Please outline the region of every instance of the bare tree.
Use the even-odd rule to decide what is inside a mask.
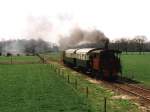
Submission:
[[[124,51],[125,51],[127,55],[128,49],[128,39],[124,38],[121,38],[120,41],[120,46],[123,52]]]
[[[119,38],[117,41],[116,39],[114,46],[115,44],[115,49],[117,50],[121,50],[120,45],[121,44]]]
[[[136,35],[134,39],[137,44],[137,49],[139,53],[140,54],[141,54],[144,48],[144,43],[146,40],[146,36],[140,35],[137,36]]]

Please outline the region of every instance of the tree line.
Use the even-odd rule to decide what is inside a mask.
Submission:
[[[22,54],[31,55],[35,55],[37,53],[43,53],[55,51],[58,51],[58,47],[54,44],[50,42],[45,41],[41,39],[36,39],[38,40],[32,39],[27,40],[25,39],[21,39],[17,40],[14,40],[0,41],[0,54],[3,55],[11,54],[18,55]]]
[[[61,50],[62,46],[57,46],[56,44],[42,40],[43,39],[28,39],[30,40],[22,39],[17,39],[19,40],[14,40],[0,41],[0,55],[7,55],[7,53],[12,54],[20,54],[33,55],[37,53],[43,53],[57,51]],[[104,41],[104,39],[99,40],[102,42],[94,43],[86,43],[72,47],[74,48],[78,48],[93,47],[102,47],[102,48],[106,47],[105,44],[106,43],[108,44],[108,48],[116,50],[119,50],[123,52],[139,52],[139,54],[142,54],[142,52],[150,52],[150,42],[148,42],[146,37],[144,36],[136,36],[136,37],[132,39],[122,38],[116,40],[110,41],[106,38],[107,41]],[[68,44],[64,42],[63,44],[67,45],[65,44]]]
[[[148,42],[146,37],[144,36],[136,36],[136,37],[132,39],[122,38],[119,39],[109,43],[109,48],[122,51],[127,53],[128,52],[139,52],[140,55],[142,52],[150,52],[150,42]]]

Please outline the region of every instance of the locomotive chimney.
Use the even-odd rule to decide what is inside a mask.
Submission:
[[[108,38],[105,42],[105,44],[104,48],[107,49],[108,49],[109,42]]]

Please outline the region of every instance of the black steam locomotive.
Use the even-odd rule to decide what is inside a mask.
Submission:
[[[84,48],[80,49],[69,49],[64,51],[63,54],[63,63],[71,67],[75,67],[82,70],[86,72],[89,72],[92,76],[97,77],[108,80],[115,80],[121,72],[121,68],[120,57],[119,57],[121,53],[120,51],[107,49],[95,48]]]

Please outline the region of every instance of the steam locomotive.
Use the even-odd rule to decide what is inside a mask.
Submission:
[[[107,80],[113,80],[117,79],[118,76],[121,72],[121,67],[120,56],[121,52],[116,50],[105,49],[97,48],[83,48],[79,49],[69,49],[64,51],[63,54],[63,63],[68,66],[77,68],[86,72],[90,73],[91,76],[104,79]]]

